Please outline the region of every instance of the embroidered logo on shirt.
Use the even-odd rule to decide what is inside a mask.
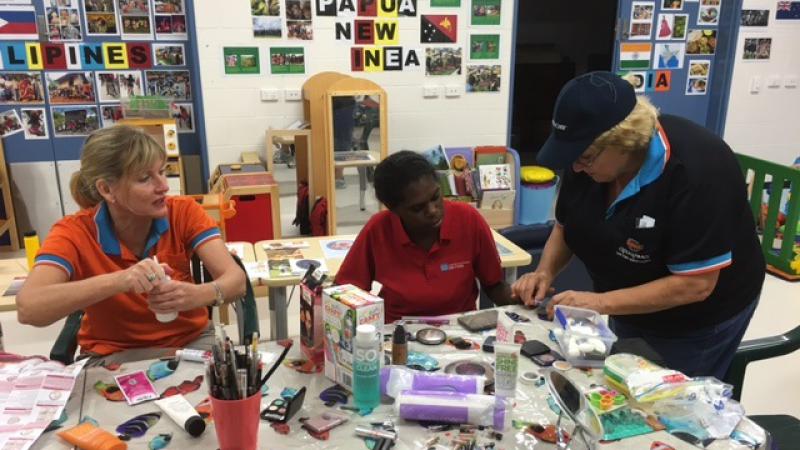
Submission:
[[[645,248],[643,244],[632,238],[628,238],[626,241],[624,246],[620,245],[616,252],[616,255],[630,262],[638,264],[644,264],[652,262],[651,256],[642,252]]]
[[[440,265],[440,269],[442,272],[446,272],[450,271],[464,268],[468,266],[469,265],[469,261],[459,261],[461,262],[457,262],[446,264],[448,263],[442,264]]]

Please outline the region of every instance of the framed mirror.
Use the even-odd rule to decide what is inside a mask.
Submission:
[[[380,210],[380,206],[375,197],[372,182],[372,175],[374,168],[386,155],[386,97],[383,91],[375,90],[355,91],[346,92],[342,91],[329,92],[329,114],[328,143],[330,150],[331,166],[331,197],[336,208],[329,207],[329,220],[333,221],[334,234],[356,234],[371,216]]]
[[[593,449],[604,434],[599,420],[592,410],[587,406],[585,396],[575,384],[559,371],[553,370],[545,375],[546,384],[550,393],[561,411],[557,424],[556,424],[559,448],[570,449],[586,448]],[[575,425],[573,432],[573,440],[567,443],[564,437],[565,428],[561,416],[567,416]],[[574,446],[577,436],[581,438],[582,442],[586,447],[578,447]]]

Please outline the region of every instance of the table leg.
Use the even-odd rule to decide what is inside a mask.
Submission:
[[[367,167],[358,167],[359,179],[359,186],[360,190],[359,195],[359,205],[361,211],[365,211],[365,195],[367,188]]]
[[[286,339],[288,335],[287,323],[288,319],[287,315],[286,292],[286,287],[269,287],[270,331],[270,340]]]
[[[515,267],[509,267],[504,269],[504,273],[506,282],[510,285],[514,283],[517,279],[517,268]]]

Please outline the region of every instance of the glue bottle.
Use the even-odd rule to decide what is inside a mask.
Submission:
[[[39,239],[36,231],[30,231],[25,233],[24,234],[24,245],[27,259],[28,269],[29,271],[32,270],[35,260],[36,255],[39,251],[40,245]]]
[[[353,393],[356,407],[362,410],[370,410],[380,405],[380,360],[382,356],[381,343],[374,325],[370,324],[364,324],[357,326],[354,349],[353,374]]]

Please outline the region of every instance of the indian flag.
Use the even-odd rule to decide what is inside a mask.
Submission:
[[[620,69],[625,70],[648,69],[650,64],[652,49],[652,43],[620,43]]]

